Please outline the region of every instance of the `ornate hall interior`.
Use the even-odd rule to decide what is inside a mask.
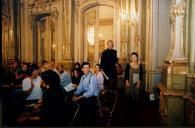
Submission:
[[[25,79],[19,84],[13,83],[18,72],[14,68],[15,61],[21,65],[22,71],[24,65],[36,64],[41,69],[46,63],[55,69],[59,69],[59,65],[65,69],[72,77],[74,63],[80,63],[81,67],[81,73],[84,69],[82,63],[86,62],[90,63],[90,73],[95,74],[95,68],[99,63],[101,68],[103,53],[108,47],[109,42],[112,42],[114,51],[116,51],[117,63],[121,65],[121,77],[124,87],[118,87],[120,75],[117,76],[117,89],[106,89],[97,96],[97,104],[98,108],[97,112],[100,116],[93,115],[96,121],[91,124],[89,116],[86,124],[83,125],[79,118],[80,112],[82,108],[79,103],[75,106],[71,106],[72,113],[65,119],[67,123],[61,126],[92,126],[113,127],[120,126],[124,127],[137,126],[195,126],[195,0],[1,0],[2,32],[2,57],[0,85],[1,91],[1,109],[0,111],[2,120],[0,124],[2,127],[17,126],[46,126],[41,122],[31,123],[23,121],[30,117],[25,118],[24,112],[19,103],[18,98],[21,93],[16,93],[16,90],[24,90],[23,84]],[[140,100],[127,102],[126,93],[127,89],[124,78],[127,69],[126,65],[131,62],[132,52],[137,54],[138,62],[143,68],[141,85]],[[76,94],[70,90],[71,94],[67,94],[65,102],[69,102],[68,97]],[[80,86],[85,75],[85,72],[77,86]],[[107,75],[103,71],[104,81],[107,80]],[[109,116],[100,112],[104,111],[108,111]],[[28,112],[33,113],[26,104]],[[43,80],[44,72],[39,75]],[[21,114],[16,110],[22,110]],[[101,96],[106,99],[101,100]],[[71,102],[75,99],[71,97]],[[12,80],[11,72],[14,77]],[[105,92],[107,95],[103,97]],[[91,80],[91,75],[89,81]]]

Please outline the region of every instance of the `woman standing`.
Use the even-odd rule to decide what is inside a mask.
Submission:
[[[125,71],[125,77],[124,75],[125,80],[126,94],[129,101],[130,99],[128,98],[130,98],[135,101],[136,100],[138,100],[140,92],[140,89],[143,78],[142,72],[143,72],[142,66],[143,65],[139,64],[138,59],[138,54],[135,52],[133,52],[130,57],[130,61],[127,65]]]

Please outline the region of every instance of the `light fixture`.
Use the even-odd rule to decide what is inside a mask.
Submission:
[[[56,46],[54,43],[52,46],[55,50]]]
[[[101,33],[99,33],[99,40],[103,40],[103,34]]]
[[[10,30],[10,35],[12,35],[12,30]]]
[[[94,45],[94,25],[90,26],[89,27],[87,33],[87,37],[89,45]]]

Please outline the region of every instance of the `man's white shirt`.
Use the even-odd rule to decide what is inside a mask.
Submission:
[[[41,98],[42,96],[42,90],[40,86],[41,84],[41,77],[39,76],[35,79],[33,79],[34,87],[31,92],[26,98],[26,100],[36,100]],[[24,79],[22,83],[22,90],[25,91],[29,90],[30,89],[32,85],[31,84],[31,79],[28,77]]]

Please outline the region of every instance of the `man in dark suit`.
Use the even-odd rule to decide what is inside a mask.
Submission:
[[[102,52],[101,61],[100,65],[104,72],[108,78],[108,79],[105,80],[104,84],[105,88],[106,88],[114,90],[116,89],[117,81],[117,72],[116,65],[118,61],[117,55],[117,51],[113,49],[114,44],[112,40],[108,40],[107,43],[108,48]]]

